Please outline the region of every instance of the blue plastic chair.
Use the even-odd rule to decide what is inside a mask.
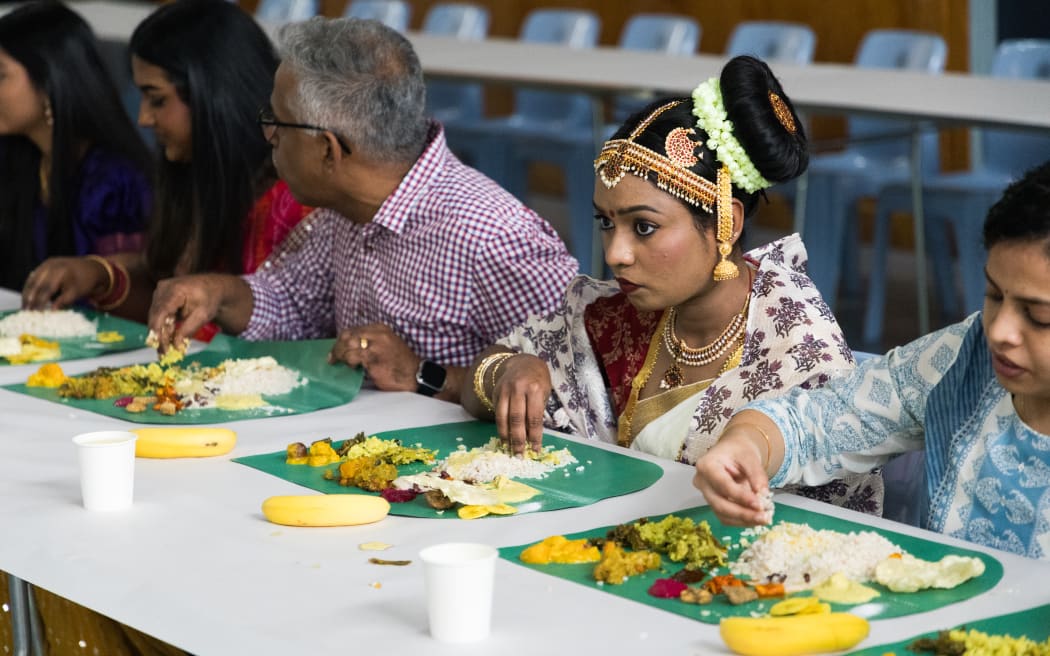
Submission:
[[[689,17],[671,14],[645,13],[632,16],[625,25],[618,46],[623,49],[651,51],[677,55],[691,55],[695,53],[701,39],[701,28],[698,22]],[[607,136],[613,132],[629,117],[644,107],[661,94],[657,90],[649,93],[634,95],[621,94],[614,99],[612,110],[613,124],[606,129]]]
[[[254,15],[258,20],[273,22],[288,22],[305,20],[317,15],[319,8],[318,0],[260,0]]]
[[[544,91],[524,88],[514,92],[514,112],[509,116],[472,122],[455,122],[446,126],[446,135],[453,151],[520,198],[525,196],[524,167],[512,155],[512,142],[544,139],[553,135],[591,134],[593,129],[593,101],[589,95]],[[600,22],[594,12],[573,10],[545,9],[533,11],[527,16],[520,35],[521,42],[556,44],[573,48],[591,48],[597,44]],[[568,189],[593,185],[593,173],[590,161],[565,162]],[[583,250],[579,248],[581,244],[573,230],[571,238],[578,261]],[[582,244],[588,254],[591,247],[589,224],[586,239]],[[580,262],[582,270],[590,271],[590,255]],[[588,197],[588,217],[592,214]]]
[[[816,35],[808,25],[777,21],[746,21],[738,24],[730,36],[726,50],[726,56],[753,55],[773,65],[782,63],[798,65],[807,65],[812,63],[815,51]],[[772,190],[794,203],[797,197],[800,182],[793,180],[775,186]],[[802,207],[796,204],[796,214],[801,216]]]
[[[1024,174],[1026,170],[1050,158],[1050,137],[1040,134],[988,129],[978,132],[982,157],[969,171],[934,175],[924,179],[923,195],[926,236],[938,299],[944,317],[950,321],[982,308],[985,287],[984,266],[986,255],[982,242],[982,232],[985,215],[1007,186]],[[881,341],[886,293],[886,255],[891,211],[910,207],[911,191],[908,185],[895,185],[882,193],[876,218],[875,242],[864,328],[864,344],[876,344]],[[1050,79],[1050,40],[1003,41],[997,49],[991,72],[992,77],[1031,79]],[[954,265],[956,261],[961,282],[963,303],[960,310]],[[949,228],[953,235],[958,256],[953,260],[947,239]]]
[[[837,297],[840,269],[844,261],[849,266],[846,278],[859,288],[859,275],[856,269],[857,253],[856,202],[863,196],[877,196],[889,185],[907,183],[911,178],[912,125],[905,121],[881,119],[850,118],[847,130],[851,144],[842,152],[811,157],[807,175],[808,179],[803,236],[809,248],[809,275],[828,303],[834,305]],[[947,49],[944,39],[935,34],[908,30],[873,30],[864,35],[854,65],[864,68],[890,68],[935,74],[944,71]],[[937,133],[929,130],[921,138],[923,175],[931,175],[937,172],[939,159]]]
[[[352,0],[344,12],[344,16],[356,18],[376,20],[393,29],[403,33],[407,30],[411,11],[409,4],[401,0]]]
[[[803,65],[811,63],[814,55],[816,38],[812,28],[802,24],[774,21],[751,21],[738,24],[731,34],[726,50],[727,56],[753,55],[767,62],[787,63]]]
[[[447,125],[457,121],[477,121],[481,118],[482,98],[481,84],[438,81],[427,82],[427,114]],[[423,32],[430,35],[445,36],[462,40],[481,40],[487,37],[489,22],[489,12],[477,5],[450,3],[434,5],[427,14],[423,26]]]

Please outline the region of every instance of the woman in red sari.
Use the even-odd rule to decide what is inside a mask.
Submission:
[[[145,251],[122,253],[102,258],[51,258],[35,270],[23,290],[23,305],[28,308],[63,307],[85,297],[99,308],[136,320],[144,320],[157,282],[171,276],[203,272],[251,273],[310,210],[298,204],[273,169],[269,146],[257,125],[259,110],[267,105],[278,61],[267,36],[254,21],[234,4],[213,0],[194,0],[162,6],[137,27],[130,42],[132,73],[142,95],[138,121],[141,126],[152,129],[161,152],[152,217]],[[214,328],[197,336],[210,340]]]

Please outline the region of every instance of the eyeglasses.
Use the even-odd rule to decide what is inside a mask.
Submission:
[[[292,123],[279,121],[275,118],[272,111],[268,108],[261,108],[258,114],[258,123],[267,142],[271,142],[275,134],[278,127],[310,130],[331,133],[335,138],[346,155],[351,153],[351,149],[347,146],[342,137],[333,131],[322,127],[308,124]]]

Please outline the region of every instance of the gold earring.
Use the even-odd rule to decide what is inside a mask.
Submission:
[[[46,125],[49,127],[53,127],[53,116],[52,107],[49,99],[44,99],[44,112]]]
[[[724,164],[717,174],[718,199],[717,204],[718,219],[716,237],[718,244],[718,250],[721,258],[714,268],[713,277],[714,281],[724,281],[733,279],[739,276],[739,270],[736,264],[728,259],[733,249],[731,241],[733,234],[733,215],[730,172]]]

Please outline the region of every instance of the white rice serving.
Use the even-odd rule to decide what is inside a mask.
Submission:
[[[457,450],[435,466],[434,471],[444,471],[454,479],[479,483],[492,481],[498,476],[516,479],[536,479],[543,478],[556,469],[578,462],[568,449],[554,450],[547,446],[541,453],[526,457],[514,456],[503,451],[497,438],[484,446],[469,450]]]
[[[204,369],[205,377],[200,376],[200,372],[188,371],[186,377],[175,382],[175,391],[187,398],[187,407],[213,407],[223,399],[235,398],[244,401],[256,398],[255,402],[242,403],[242,408],[263,405],[262,396],[275,396],[285,394],[308,382],[295,371],[282,366],[272,357],[266,356],[259,358],[229,359],[212,369]]]
[[[805,524],[783,522],[767,530],[760,528],[753,532],[759,536],[730,566],[730,571],[737,576],[746,576],[758,581],[779,580],[785,575],[784,584],[789,591],[809,589],[823,582],[835,573],[841,573],[853,581],[862,582],[874,580],[875,566],[894,553],[903,554],[903,550],[884,537],[872,531],[865,531],[844,533],[830,530],[817,530]]]
[[[210,383],[215,386],[217,395],[283,395],[306,382],[297,372],[282,366],[272,357],[267,356],[259,358],[225,360],[219,367],[222,373],[211,379]]]
[[[43,311],[21,310],[0,319],[0,337],[18,337],[23,334],[27,334],[42,338],[53,338],[95,337],[97,329],[95,324],[80,313],[70,310]]]

